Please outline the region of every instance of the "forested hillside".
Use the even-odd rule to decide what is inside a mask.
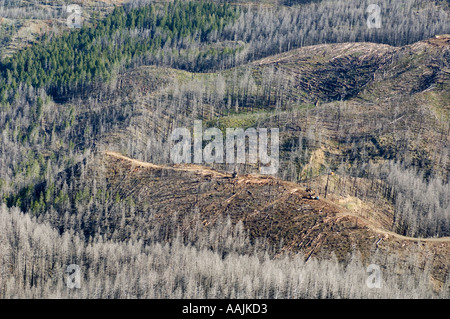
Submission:
[[[1,297],[28,298],[259,298],[431,298],[435,297],[448,298],[448,294],[435,295],[429,287],[429,264],[418,256],[418,251],[412,251],[400,275],[394,270],[400,261],[392,254],[387,261],[374,255],[372,261],[387,264],[382,290],[371,290],[364,284],[367,274],[357,252],[345,266],[332,257],[320,260],[315,259],[305,262],[302,256],[271,258],[266,252],[267,248],[250,245],[246,236],[239,228],[233,229],[226,220],[219,220],[214,228],[204,229],[201,224],[196,225],[198,231],[190,234],[201,239],[193,243],[184,243],[180,237],[175,237],[165,242],[160,242],[157,228],[154,235],[159,240],[146,243],[138,240],[123,242],[106,241],[99,235],[88,240],[66,232],[62,235],[47,225],[38,223],[33,219],[15,210],[10,212],[1,207],[1,238],[6,244],[2,246],[1,264],[2,270],[0,287]],[[64,274],[67,264],[78,263],[84,275],[80,282],[81,289],[67,289]],[[21,246],[21,257],[13,260],[6,252],[12,251]]]
[[[189,2],[177,1],[157,8],[154,4],[141,6],[144,2],[129,5],[126,10],[122,7],[116,8],[112,14],[93,25],[85,25],[82,29],[55,37],[44,34],[40,43],[2,61],[0,102],[5,103],[14,96],[13,92],[22,83],[38,88],[44,88],[51,96],[64,96],[73,91],[84,90],[87,84],[109,80],[114,73],[129,65],[156,64],[198,71],[218,70],[298,47],[324,43],[365,41],[383,43],[398,46],[415,42],[448,31],[450,27],[448,13],[432,4],[420,4],[415,0],[409,0],[405,2],[388,1],[384,3],[386,20],[391,22],[380,29],[367,29],[364,11],[368,4],[363,0],[349,2],[323,1],[298,8],[263,8],[256,10],[244,7],[219,6],[212,3]]]
[[[225,1],[86,1],[83,28],[67,28],[64,2],[0,2],[0,203],[0,298],[449,298],[450,178],[450,22],[446,1],[382,1],[382,29],[367,28],[367,0],[351,0],[235,2]],[[192,128],[195,120],[201,120],[203,128],[278,128],[280,133],[280,166],[275,176],[259,176],[259,164],[231,164],[174,165],[170,158],[171,134],[176,127]],[[71,263],[82,268],[82,289],[67,289],[64,272]],[[369,289],[365,282],[369,263],[381,266],[383,280],[382,289]],[[20,43],[26,23],[53,25],[29,36],[29,41]]]
[[[126,14],[122,6],[115,9],[113,13],[93,27],[85,27],[78,31],[66,33],[61,36],[49,38],[45,33],[41,44],[30,47],[9,58],[2,62],[2,89],[0,95],[4,104],[8,97],[14,95],[6,93],[15,91],[21,82],[36,88],[45,88],[48,93],[54,96],[65,95],[67,90],[87,90],[84,86],[96,81],[100,82],[109,80],[113,72],[117,73],[121,66],[127,67],[131,60],[147,55],[154,55],[164,47],[173,47],[172,43],[176,46],[181,40],[193,38],[204,43],[213,32],[221,32],[225,24],[234,18],[237,13],[228,6],[217,6],[212,3],[188,2],[180,2],[170,3],[160,8],[156,8],[152,5],[137,9],[130,9]]]

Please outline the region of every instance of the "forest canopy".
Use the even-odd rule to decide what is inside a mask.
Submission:
[[[5,103],[6,91],[17,89],[20,83],[24,83],[35,88],[45,88],[49,94],[54,95],[62,94],[67,88],[82,87],[92,82],[101,81],[107,81],[115,70],[128,63],[134,58],[147,53],[154,54],[157,50],[182,38],[194,38],[204,42],[212,32],[221,32],[226,24],[234,20],[238,15],[237,10],[228,5],[218,5],[211,2],[187,1],[176,1],[162,6],[150,5],[125,11],[124,7],[117,7],[113,13],[93,26],[84,26],[79,30],[70,32],[66,31],[60,36],[49,37],[45,33],[41,42],[23,50],[11,57],[1,62],[0,96]]]

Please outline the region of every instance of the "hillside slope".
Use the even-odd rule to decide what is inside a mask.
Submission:
[[[207,126],[232,127],[280,127],[283,140],[288,144],[302,136],[310,149],[320,148],[325,152],[327,164],[336,167],[343,158],[351,161],[386,160],[406,161],[430,174],[433,170],[448,181],[450,162],[445,152],[449,144],[449,136],[450,36],[445,35],[400,48],[370,43],[353,43],[321,45],[298,49],[257,61],[251,64],[218,73],[199,74],[165,68],[143,67],[126,72],[115,81],[117,97],[101,101],[99,107],[115,105],[124,100],[132,101],[132,108],[126,133],[140,151],[129,155],[159,162],[168,162],[168,154],[163,152],[159,159],[141,151],[147,147],[149,135],[160,143],[166,140],[174,127],[191,126],[194,119],[202,118]],[[107,145],[124,145],[122,134],[105,134]],[[84,105],[76,105],[76,109],[83,113]],[[93,112],[90,105],[86,112]],[[112,117],[109,121],[118,121]]]
[[[306,259],[323,254],[333,253],[340,259],[346,259],[353,249],[359,250],[366,258],[375,247],[385,253],[395,253],[406,258],[409,250],[417,245],[422,246],[423,251],[433,256],[433,276],[440,281],[444,281],[450,259],[450,237],[423,239],[401,236],[387,230],[376,227],[372,221],[361,217],[330,201],[322,199],[316,200],[309,199],[310,194],[298,184],[279,180],[271,177],[254,175],[245,175],[236,177],[199,166],[158,166],[134,160],[113,152],[106,152],[102,159],[108,182],[108,190],[112,191],[111,196],[119,195],[124,202],[131,197],[136,201],[137,211],[145,203],[146,208],[167,221],[175,217],[182,221],[185,214],[199,214],[192,219],[200,219],[205,227],[213,225],[218,218],[229,216],[234,225],[241,221],[252,239],[264,238],[275,244],[281,243],[281,251],[303,252]]]

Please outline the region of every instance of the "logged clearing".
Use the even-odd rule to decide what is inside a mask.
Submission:
[[[450,242],[450,237],[432,238],[419,238],[404,236],[379,227],[376,222],[367,219],[341,206],[336,203],[325,199],[313,200],[308,200],[304,201],[313,209],[313,207],[321,213],[330,213],[336,218],[334,222],[338,222],[346,218],[353,218],[356,224],[362,227],[366,227],[373,231],[383,235],[387,238],[392,237],[402,240],[418,242],[428,242],[443,243]],[[253,211],[252,216],[263,211],[269,207],[275,207],[279,203],[286,200],[291,196],[295,196],[299,199],[303,200],[308,196],[306,190],[302,190],[294,183],[284,181],[280,181],[273,178],[262,175],[252,175],[248,174],[243,176],[237,176],[234,180],[234,185],[241,185],[244,187],[249,184],[260,186],[269,184],[274,182],[283,186],[284,191],[262,207]],[[134,166],[159,170],[170,170],[182,172],[192,172],[202,176],[210,176],[226,178],[231,178],[232,174],[223,173],[198,165],[180,165],[170,166],[158,165],[133,159],[116,152],[106,151],[105,154],[119,160],[126,161]],[[229,204],[240,193],[236,193],[224,201]]]
[[[358,215],[358,210],[350,210],[329,199],[310,200],[311,193],[298,184],[263,175],[247,174],[235,176],[197,165],[178,165],[174,166],[156,165],[129,158],[116,152],[107,151],[98,158],[104,167],[110,189],[118,193],[122,199],[133,198],[139,203],[146,203],[146,208],[157,212],[161,219],[171,220],[172,216],[182,216],[193,211],[197,212],[205,227],[214,224],[219,217],[229,216],[234,224],[242,221],[251,238],[264,238],[275,244],[283,242],[282,251],[303,252],[306,258],[319,255],[323,252],[333,253],[340,259],[345,259],[354,248],[369,253],[373,247],[390,254],[394,250],[407,259],[408,251],[417,246],[423,247],[423,253],[434,252],[434,277],[442,282],[450,260],[450,238],[418,238],[403,236],[381,227],[377,221]]]

